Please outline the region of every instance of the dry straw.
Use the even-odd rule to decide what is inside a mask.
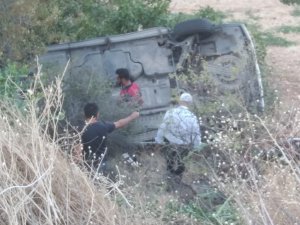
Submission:
[[[88,177],[59,147],[58,142],[64,141],[56,132],[59,114],[62,110],[62,103],[61,78],[56,79],[52,84],[46,87],[41,81],[40,67],[31,90],[25,94],[24,107],[20,108],[7,102],[1,102],[0,123],[1,130],[0,141],[0,177],[1,181],[0,188],[0,224],[7,225],[25,224],[29,225],[46,224],[50,225],[59,224],[122,224],[117,207],[106,194],[105,185],[110,184],[107,179],[105,184],[96,186]],[[50,138],[48,131],[52,130]]]

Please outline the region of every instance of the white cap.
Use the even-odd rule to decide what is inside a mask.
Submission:
[[[185,102],[192,103],[193,101],[193,97],[188,93],[183,93],[182,95],[181,93],[180,100],[180,101]]]

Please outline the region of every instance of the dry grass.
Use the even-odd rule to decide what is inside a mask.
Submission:
[[[234,203],[244,224],[262,224],[267,225],[272,224],[276,225],[299,224],[300,206],[299,187],[300,189],[300,175],[299,162],[300,148],[288,142],[290,137],[299,137],[299,109],[296,108],[287,112],[281,111],[277,109],[279,113],[263,118],[246,113],[238,118],[229,118],[226,129],[217,134],[214,140],[211,144],[217,148],[219,156],[217,158],[213,167],[212,161],[208,162],[210,169],[210,173],[213,177],[213,183],[229,197]],[[232,123],[242,124],[240,128],[233,128]]]
[[[57,79],[50,87],[43,87],[39,72],[33,90],[40,89],[45,98],[37,98],[39,94],[28,92],[24,101],[24,105],[21,109],[12,104],[1,102],[0,123],[1,128],[0,145],[0,160],[1,164],[0,177],[1,181],[0,188],[0,224],[7,225],[24,224],[28,225],[45,224],[51,225],[58,224],[127,224],[121,221],[120,211],[114,202],[110,200],[110,196],[106,196],[106,185],[114,185],[101,177],[97,177],[98,185],[92,182],[84,171],[79,169],[73,162],[71,158],[61,151],[57,143],[67,141],[69,137],[59,138],[56,132],[52,132],[52,138],[48,135],[48,130],[55,131],[62,105],[61,79]]]

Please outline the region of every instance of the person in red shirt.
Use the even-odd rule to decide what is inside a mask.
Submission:
[[[133,82],[130,78],[130,75],[128,70],[124,68],[121,68],[116,70],[117,80],[118,85],[121,86],[120,95],[122,103],[123,102],[127,102],[131,104],[141,106],[143,103],[143,101],[141,93],[140,88],[137,83]]]

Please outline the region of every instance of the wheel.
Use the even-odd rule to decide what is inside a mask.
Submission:
[[[196,34],[200,34],[202,38],[204,38],[208,37],[213,34],[215,29],[215,25],[208,20],[206,19],[194,19],[192,20],[188,20],[181,23],[179,23],[174,27],[173,32],[173,36],[175,40],[180,42],[182,41],[189,36]]]

